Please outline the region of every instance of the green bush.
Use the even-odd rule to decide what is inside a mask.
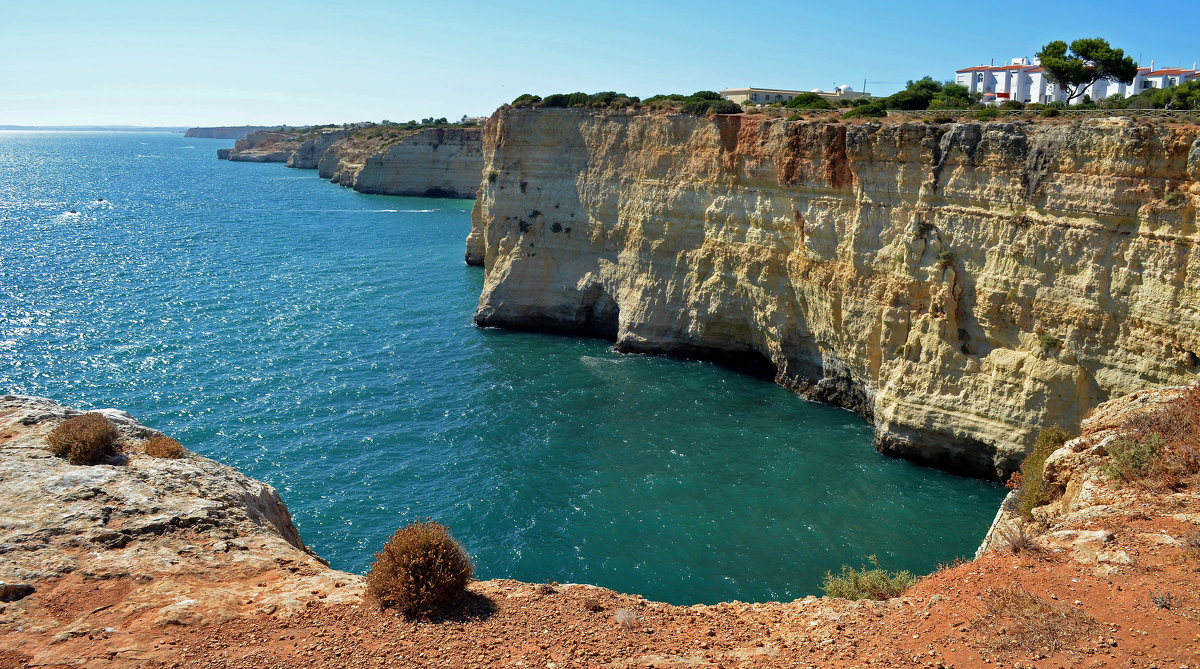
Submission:
[[[119,438],[119,434],[115,426],[102,414],[93,412],[65,419],[48,435],[46,440],[50,451],[55,456],[65,458],[73,465],[90,465],[98,463],[104,456],[112,453]]]
[[[870,569],[864,564],[860,570],[844,564],[839,574],[835,575],[831,572],[826,573],[821,587],[827,597],[855,600],[868,599],[883,600],[898,596],[918,581],[918,577],[907,570],[896,572],[889,572],[880,568],[876,556],[872,555],[866,558],[871,564]]]
[[[1062,340],[1049,333],[1043,333],[1038,337],[1039,346],[1043,352],[1048,352],[1054,349],[1062,346]]]
[[[1014,100],[1009,100],[1000,104],[998,108],[1005,110],[1021,110],[1025,108],[1025,106],[1022,102]]]
[[[835,108],[828,100],[816,93],[810,92],[801,93],[790,100],[784,106],[792,109],[821,109],[828,110]]]
[[[887,116],[887,109],[882,101],[877,101],[857,106],[843,114],[842,118],[878,118]]]
[[[417,521],[396,531],[388,540],[381,551],[375,554],[375,559],[366,578],[368,592],[376,598],[382,607],[394,607],[409,617],[430,616],[444,609],[462,596],[473,573],[473,565],[460,544],[452,538],[445,526],[432,521]]]
[[[705,116],[713,114],[732,114],[741,113],[742,107],[736,103],[722,98],[717,94],[710,91],[700,91],[687,98],[682,107],[683,113],[699,116]]]
[[[1051,426],[1040,430],[1033,449],[1029,452],[1021,463],[1019,472],[1012,475],[1007,486],[1015,491],[1016,502],[1015,511],[1024,518],[1031,519],[1033,508],[1046,504],[1056,498],[1057,491],[1045,486],[1044,477],[1044,464],[1049,455],[1063,445],[1069,438],[1068,432],[1058,426]]]
[[[1111,459],[1103,465],[1102,471],[1110,478],[1122,482],[1131,482],[1148,476],[1162,453],[1163,438],[1157,433],[1149,435],[1141,441],[1129,439],[1115,441],[1106,448]]]
[[[994,107],[987,107],[977,112],[976,117],[979,121],[986,122],[994,120],[1000,116],[1000,110]]]
[[[1060,115],[1059,109],[1054,107],[1046,107],[1040,111],[1040,116],[1044,117],[1049,118],[1055,117]]]

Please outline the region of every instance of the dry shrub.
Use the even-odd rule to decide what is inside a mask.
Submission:
[[[1200,531],[1196,531],[1186,537],[1183,544],[1185,556],[1193,559],[1200,560]]]
[[[385,608],[393,606],[409,617],[427,617],[441,611],[461,597],[473,573],[473,565],[460,544],[452,538],[445,526],[432,521],[418,521],[396,531],[377,554],[366,579],[368,590]]]
[[[626,608],[619,608],[614,615],[614,619],[616,623],[628,629],[632,629],[636,627],[640,624],[642,617],[637,615],[634,611]]]
[[[1035,540],[1032,535],[1028,533],[1027,529],[1022,525],[1018,529],[1002,534],[1004,548],[1008,550],[1015,555],[1025,554],[1037,557],[1041,557],[1045,551]]]
[[[187,451],[178,441],[165,435],[156,435],[147,440],[144,445],[144,452],[151,457],[169,459],[177,459],[183,457]]]
[[[978,622],[998,652],[1022,651],[1028,654],[1041,653],[1052,654],[1061,650],[1065,644],[1090,633],[1097,624],[1094,618],[1080,610],[1066,605],[1053,604],[1015,587],[987,591],[985,596],[984,611]]]
[[[66,458],[71,464],[82,465],[96,464],[107,455],[113,452],[120,436],[116,428],[103,414],[92,412],[66,419],[47,436],[47,442],[50,452],[56,456]]]
[[[1200,382],[1190,386],[1177,398],[1168,403],[1159,410],[1140,413],[1125,422],[1121,429],[1128,438],[1109,447],[1112,460],[1107,471],[1118,480],[1159,489],[1173,489],[1181,487],[1187,480],[1200,472]]]

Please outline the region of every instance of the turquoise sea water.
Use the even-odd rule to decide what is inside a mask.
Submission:
[[[363,572],[390,531],[416,517],[431,517],[448,525],[477,561],[479,576],[592,583],[675,603],[789,599],[817,593],[823,573],[875,553],[883,566],[924,572],[975,549],[1005,490],[886,458],[872,450],[870,426],[852,413],[803,401],[783,389],[709,364],[617,354],[603,341],[477,329],[472,322],[483,274],[462,261],[472,202],[361,195],[281,165],[217,162],[214,150],[232,143],[164,134],[0,132],[0,392],[41,395],[81,408],[120,407],[200,452],[279,487],[306,542],[338,568]]]

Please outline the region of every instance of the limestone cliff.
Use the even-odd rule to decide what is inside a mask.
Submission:
[[[365,125],[350,127],[317,128],[297,133],[257,133],[237,142],[233,148],[218,150],[218,158],[236,161],[285,162],[289,168],[317,169],[320,177],[364,193],[437,197],[473,198],[479,185],[482,160],[482,130],[478,128],[427,128],[414,131],[391,125]]]
[[[1105,119],[1071,123],[860,124],[790,122],[739,116],[702,117],[503,108],[484,129],[484,173],[466,251],[467,263],[485,265],[485,283],[475,320],[480,325],[587,333],[615,339],[618,350],[719,359],[757,371],[806,396],[852,408],[874,422],[878,450],[955,471],[995,478],[1006,477],[1043,424],[1075,425],[1098,402],[1154,384],[1180,383],[1196,378],[1200,352],[1200,255],[1197,249],[1197,206],[1200,202],[1200,128]]]
[[[218,149],[218,157],[236,162],[286,162],[291,155],[300,145],[299,133],[293,132],[260,131],[248,134],[246,138],[237,140],[232,150],[224,151]]]
[[[481,130],[472,128],[433,128],[406,136],[383,150],[367,157],[364,165],[355,178],[353,188],[359,192],[379,194],[464,198],[474,198],[481,177],[482,155]]]
[[[251,133],[270,129],[265,126],[223,126],[221,127],[201,127],[191,128],[186,131],[185,137],[224,139],[244,139]]]
[[[351,134],[350,129],[323,129],[307,136],[304,140],[288,158],[286,162],[287,167],[306,169],[317,169],[320,159],[333,144],[345,138]]]

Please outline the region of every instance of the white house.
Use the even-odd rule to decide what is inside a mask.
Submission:
[[[1023,103],[1065,101],[1065,92],[1048,77],[1037,58],[1032,59],[1021,57],[1012,59],[1007,64],[999,66],[977,66],[956,71],[956,83],[965,86],[973,93],[981,93],[984,104],[999,104],[1013,99]],[[1164,88],[1180,84],[1200,77],[1195,62],[1191,69],[1178,68],[1156,69],[1152,60],[1151,67],[1139,68],[1134,81],[1129,85],[1105,79],[1099,80],[1088,89],[1086,94],[1096,101],[1115,95],[1130,96],[1150,88]],[[1083,100],[1081,96],[1071,102],[1076,105]]]
[[[751,102],[759,104],[769,104],[775,102],[786,102],[803,93],[808,92],[815,93],[827,100],[835,102],[839,99],[853,99],[864,97],[865,93],[856,92],[848,85],[837,86],[834,91],[828,92],[817,89],[810,91],[754,88],[752,87],[722,90],[719,94],[724,98],[740,104]]]

